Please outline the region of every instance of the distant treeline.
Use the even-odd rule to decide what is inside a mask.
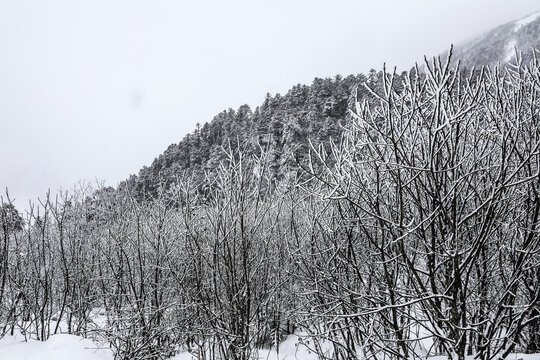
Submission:
[[[223,147],[227,148],[230,141],[233,147],[239,146],[243,152],[250,154],[260,153],[261,148],[270,153],[269,165],[276,176],[281,177],[291,171],[297,171],[299,163],[308,155],[309,141],[315,144],[319,144],[332,138],[339,141],[343,128],[351,119],[349,112],[357,99],[369,99],[374,102],[373,97],[362,84],[368,83],[373,89],[382,86],[382,71],[371,70],[367,76],[361,75],[321,79],[317,77],[311,85],[295,85],[285,96],[267,94],[264,103],[253,110],[246,104],[236,110],[230,109],[219,114],[211,121],[197,128],[177,144],[173,144],[148,167],[144,167],[137,176],[132,176],[119,187],[128,188],[138,199],[156,198],[159,186],[169,186],[176,181],[177,176],[185,170],[202,179],[207,171],[213,171],[219,162],[224,159]]]

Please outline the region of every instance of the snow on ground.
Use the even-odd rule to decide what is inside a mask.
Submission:
[[[523,18],[516,21],[515,20],[515,25],[514,32],[519,30],[522,27],[534,21],[539,17],[540,17],[540,11],[538,11]]]
[[[536,354],[511,353],[506,359],[507,360],[540,360],[540,353]],[[448,358],[449,357],[440,355],[441,356],[432,356],[427,359],[429,360],[448,360]],[[474,360],[474,356],[466,356],[465,359],[468,360]]]
[[[314,346],[306,338],[298,335],[289,335],[284,341],[280,343],[279,350],[279,355],[275,348],[269,349],[259,349],[257,354],[253,359],[266,360],[295,360],[293,359],[302,360],[317,360],[318,358],[316,354],[309,350],[309,346]],[[183,352],[178,355],[169,360],[193,360],[197,358],[188,352]]]
[[[111,350],[100,346],[91,340],[73,335],[63,334],[58,334],[50,337],[47,341],[43,342],[32,340],[25,342],[23,336],[6,336],[0,340],[0,360],[109,360],[113,360],[113,354]],[[259,350],[256,359],[263,360],[316,360],[317,356],[303,343],[310,342],[305,337],[297,335],[289,335],[280,345],[278,354],[275,348]],[[540,360],[540,354],[511,354],[506,360]],[[183,352],[169,360],[192,360],[197,358],[188,352]],[[431,356],[428,360],[447,360],[447,356]],[[471,356],[466,360],[473,360]]]
[[[113,354],[110,349],[101,347],[92,341],[78,336],[65,334],[58,334],[52,336],[45,342],[30,340],[26,342],[19,336],[6,336],[0,340],[0,359],[5,360],[108,360],[113,360]]]
[[[113,354],[111,350],[100,346],[91,340],[73,335],[63,334],[58,334],[50,337],[47,341],[43,342],[32,340],[25,342],[23,336],[6,336],[0,340],[0,360],[71,360],[75,359],[80,360],[113,360]],[[280,344],[279,351],[279,357],[275,348],[259,350],[256,359],[281,360],[285,359],[290,360],[294,359],[303,360],[317,360],[316,354],[309,350],[310,341],[297,335],[290,335]],[[193,355],[187,352],[183,352],[169,360],[191,360],[196,358]]]

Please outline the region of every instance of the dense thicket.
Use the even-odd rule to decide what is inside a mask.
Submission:
[[[277,346],[286,334],[296,331],[308,333],[311,346],[321,359],[407,359],[439,354],[462,360],[468,354],[484,360],[505,358],[513,351],[540,352],[540,98],[540,66],[536,60],[527,66],[520,64],[465,73],[436,62],[427,66],[424,74],[416,70],[400,75],[381,72],[376,83],[368,79],[330,80],[325,83],[336,85],[361,80],[368,97],[360,94],[353,102],[343,89],[340,114],[344,114],[347,102],[352,110],[349,121],[332,138],[298,127],[303,132],[296,142],[286,140],[293,121],[309,123],[303,104],[321,104],[322,100],[309,100],[312,87],[299,87],[285,98],[267,98],[268,104],[251,113],[247,108],[228,113],[236,121],[215,120],[195,133],[205,145],[193,146],[192,134],[155,162],[152,168],[171,160],[152,176],[171,172],[158,183],[149,174],[144,185],[144,175],[118,190],[81,188],[53,199],[48,197],[22,216],[4,197],[0,211],[0,334],[19,332],[43,340],[60,330],[99,338],[111,344],[118,359],[164,358],[183,348],[205,359],[250,359],[262,347]],[[276,162],[276,151],[294,145],[301,157],[293,169]],[[140,191],[150,191],[152,201],[141,201]],[[272,123],[283,124],[272,134]]]

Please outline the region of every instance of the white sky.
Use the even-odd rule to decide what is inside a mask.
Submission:
[[[383,61],[404,71],[425,55],[435,55],[447,49],[450,44],[460,42],[500,24],[522,17],[540,8],[539,0],[418,0],[324,1],[320,0],[182,1],[131,1],[94,0],[86,1],[0,0],[0,193],[7,187],[18,208],[26,207],[29,198],[43,197],[47,189],[71,188],[79,179],[103,179],[112,186],[153,161],[169,144],[179,142],[198,122],[202,124],[224,109],[247,103],[253,107],[262,103],[266,93],[284,93],[295,83],[311,83],[315,77],[365,73],[371,68],[381,69]]]

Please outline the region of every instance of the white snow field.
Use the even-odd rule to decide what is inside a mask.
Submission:
[[[6,336],[0,340],[0,360],[113,360],[114,356],[111,349],[99,345],[91,340],[74,335],[62,334],[52,335],[46,342],[32,340],[26,341],[20,336]],[[308,347],[302,343],[308,340],[297,335],[289,335],[280,345],[278,354],[274,348],[270,350],[266,349],[259,350],[255,359],[264,360],[317,360],[316,354],[310,351]],[[511,354],[506,360],[540,360],[540,354]],[[193,360],[197,357],[187,352],[183,352],[169,360]],[[427,360],[447,360],[446,356],[432,356]],[[466,360],[473,360],[471,356]]]
[[[91,340],[73,335],[63,334],[58,334],[50,337],[47,341],[43,342],[33,340],[25,341],[21,336],[7,336],[0,340],[0,360],[113,360],[113,354],[111,350],[97,344]],[[264,349],[258,351],[258,359],[287,359],[316,360],[317,356],[306,347],[302,343],[300,339],[297,335],[291,335],[280,344],[279,351],[279,357],[275,349],[270,350]],[[191,360],[197,358],[188,352],[184,352],[170,359],[173,360]]]
[[[299,335],[289,335],[284,341],[280,343],[279,350],[279,355],[275,348],[269,349],[259,349],[257,354],[254,357],[254,359],[265,360],[292,360],[296,359],[301,360],[317,360],[318,358],[316,354],[309,349],[309,340],[303,340]],[[194,360],[197,358],[188,352],[182,352],[169,360]],[[329,349],[328,351],[328,355],[330,355]],[[306,345],[303,344],[307,341]],[[1,352],[0,357],[1,359]]]
[[[91,340],[83,338],[78,336],[66,334],[58,334],[50,337],[47,341],[43,342],[34,340],[25,341],[21,336],[6,336],[0,340],[0,359],[3,360],[112,360],[114,356],[110,348],[100,346]]]

